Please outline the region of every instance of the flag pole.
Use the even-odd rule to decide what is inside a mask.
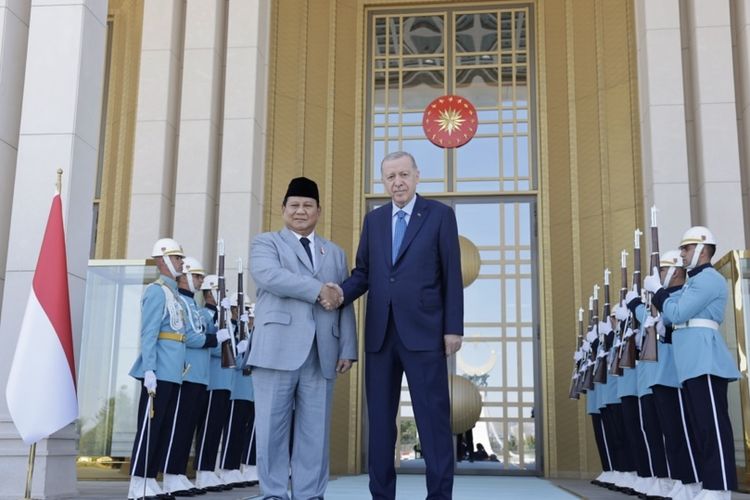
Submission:
[[[28,465],[27,470],[26,486],[24,500],[32,499],[31,494],[32,480],[34,467],[36,446],[36,443],[33,443],[30,448]]]

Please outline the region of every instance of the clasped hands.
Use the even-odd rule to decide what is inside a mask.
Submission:
[[[339,285],[332,282],[328,282],[322,286],[318,297],[318,301],[326,310],[331,311],[340,307],[344,300],[343,291]]]

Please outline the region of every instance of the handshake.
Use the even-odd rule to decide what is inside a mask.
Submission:
[[[317,300],[326,310],[331,311],[340,307],[344,300],[343,291],[339,285],[332,282],[328,282],[322,286]]]

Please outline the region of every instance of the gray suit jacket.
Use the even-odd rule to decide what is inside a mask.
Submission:
[[[254,331],[249,359],[249,365],[280,370],[296,370],[304,363],[310,351],[313,340],[317,340],[318,353],[322,372],[326,379],[336,378],[335,366],[338,359],[357,360],[357,335],[352,305],[333,311],[327,311],[316,301],[321,287],[325,282],[341,283],[349,275],[346,257],[341,247],[315,234],[316,268],[314,272],[304,248],[294,234],[288,228],[279,231],[259,234],[252,242],[250,253],[250,271],[256,285],[256,299]]]

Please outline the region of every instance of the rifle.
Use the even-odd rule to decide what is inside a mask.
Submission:
[[[570,399],[578,400],[580,397],[578,380],[579,376],[578,374],[583,357],[577,360],[574,358],[574,362],[572,378],[569,393]],[[577,354],[581,349],[583,338],[583,308],[579,308],[578,313],[578,324],[576,352]]]
[[[585,371],[581,386],[584,392],[594,388],[593,374],[594,366],[596,359],[596,353],[591,344],[589,358],[586,363],[587,367]],[[594,326],[595,313],[593,307],[594,299],[590,296],[589,307],[589,329]],[[598,325],[596,327],[598,330]]]
[[[620,360],[622,348],[622,336],[625,330],[620,322],[615,319],[613,339],[613,345],[610,354],[611,361],[609,367],[609,374],[616,376],[622,376],[623,370],[620,366]],[[627,291],[627,251],[623,249],[621,253],[621,285],[619,297],[619,304],[623,304]],[[614,349],[615,339],[619,342],[617,350]]]
[[[226,295],[225,276],[225,266],[224,243],[221,238],[218,242],[218,275],[219,297],[218,311],[219,313],[219,329],[227,328],[227,311],[223,304]],[[221,343],[221,364],[222,368],[235,368],[236,366],[234,339],[232,334],[229,339]]]
[[[655,324],[645,329],[640,357],[640,361],[650,361],[654,362],[658,361],[658,335]],[[656,206],[651,206],[651,243],[650,266],[654,273],[658,273],[660,260],[659,253],[658,228],[656,221]],[[651,303],[653,295],[649,292],[646,305],[649,310],[652,317],[657,317],[659,313]]]
[[[248,348],[242,355],[241,361],[239,365],[243,376],[249,376],[251,373],[251,369],[247,364],[249,356],[250,348],[246,323],[242,318],[246,313],[244,309],[243,263],[241,257],[238,260],[238,278],[237,293],[238,315],[238,335],[240,341],[248,340]]]
[[[620,366],[624,368],[634,368],[637,355],[635,341],[635,333],[626,339],[625,344],[621,353]],[[637,228],[634,234],[635,239],[634,250],[634,265],[633,282],[639,295],[641,292],[641,265],[640,242],[640,237],[643,233]],[[623,328],[623,332],[627,330],[627,328]]]
[[[599,328],[598,303],[598,294],[599,286],[594,284],[594,322],[597,335],[599,341],[596,356],[596,362],[594,370],[594,383],[606,384],[607,380],[606,353],[605,339]],[[605,307],[608,307],[608,296],[605,294]],[[608,284],[605,280],[605,292],[608,293]],[[605,274],[609,272],[606,269]]]

